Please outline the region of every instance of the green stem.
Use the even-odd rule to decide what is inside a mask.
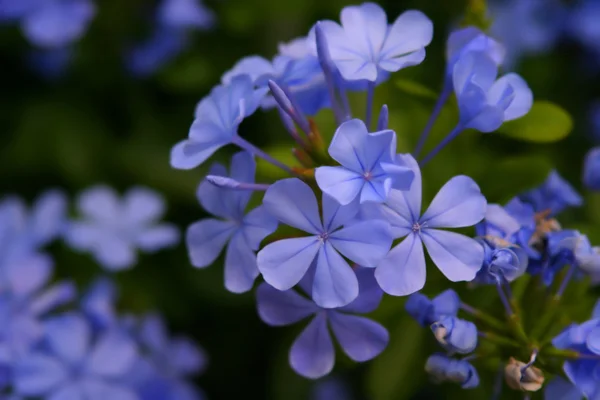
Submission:
[[[517,339],[523,343],[527,344],[531,343],[523,328],[520,318],[517,314],[513,314],[507,318],[510,326],[511,330],[515,335]]]
[[[480,332],[480,336],[484,339],[492,343],[496,344],[500,346],[505,346],[517,348],[522,348],[522,345],[511,339],[496,334],[492,332]]]
[[[486,324],[491,328],[495,329],[502,332],[506,332],[508,331],[505,323],[498,319],[482,311],[464,303],[461,303],[461,309],[471,315],[475,318]]]
[[[560,297],[554,296],[549,299],[548,304],[545,311],[534,327],[531,333],[532,339],[536,340],[540,338],[549,328],[556,317],[559,309],[558,305],[559,303]]]

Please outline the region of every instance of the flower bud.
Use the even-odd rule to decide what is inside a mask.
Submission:
[[[444,317],[439,321],[432,324],[431,328],[436,338],[441,345],[448,350],[454,352],[464,354],[472,352],[477,345],[477,328],[473,323],[454,317]]]
[[[539,390],[542,386],[545,380],[542,371],[538,368],[526,364],[511,357],[505,368],[505,379],[508,386],[513,389],[524,391],[531,391],[531,392]]]

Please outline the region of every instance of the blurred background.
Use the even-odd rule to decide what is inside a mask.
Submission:
[[[162,192],[168,203],[167,219],[183,229],[204,216],[194,193],[210,163],[188,172],[169,167],[169,148],[187,135],[195,105],[242,56],[257,54],[269,58],[276,54],[278,44],[305,35],[317,19],[337,19],[342,7],[358,2],[342,0],[203,0],[207,18],[175,32],[160,28],[156,18],[157,2],[146,0],[98,0],[80,35],[65,46],[37,44],[16,19],[4,18],[0,27],[0,137],[0,194],[16,193],[30,200],[47,188],[61,187],[72,199],[84,188],[104,182],[122,192],[138,184]],[[426,202],[452,175],[469,174],[479,183],[489,202],[504,202],[521,191],[541,183],[553,167],[586,196],[585,207],[564,213],[562,225],[580,229],[600,244],[600,196],[585,192],[580,184],[583,156],[600,138],[600,119],[593,103],[600,98],[600,48],[594,49],[593,32],[576,32],[585,25],[576,12],[584,2],[509,0],[491,6],[492,31],[503,37],[511,55],[510,70],[518,71],[531,86],[536,99],[550,100],[570,113],[566,121],[541,117],[550,132],[555,124],[574,123],[569,137],[514,138],[507,135],[467,132],[423,170]],[[193,337],[209,354],[209,368],[197,381],[211,399],[309,399],[314,398],[315,382],[297,376],[287,364],[287,351],[304,324],[281,328],[267,327],[257,317],[253,292],[240,295],[229,293],[223,286],[222,258],[212,267],[199,271],[190,265],[184,244],[152,255],[142,255],[136,268],[115,274],[121,293],[120,310],[138,312],[157,310],[164,315],[173,331]],[[434,339],[404,314],[404,299],[387,296],[373,316],[390,330],[391,339],[387,350],[375,360],[358,366],[340,353],[332,377],[348,387],[349,399],[463,398],[467,393],[450,385],[432,386],[422,369]],[[375,105],[389,104],[391,128],[398,133],[400,152],[412,151],[441,87],[445,65],[444,47],[448,32],[462,20],[468,3],[464,0],[378,0],[392,22],[404,9],[422,9],[435,23],[435,34],[423,65],[402,70],[376,90]],[[292,162],[290,141],[274,110],[257,114],[242,124],[241,135],[285,162]],[[103,271],[88,255],[74,252],[61,243],[50,248],[56,258],[58,277],[72,277],[82,288]],[[426,147],[432,148],[458,120],[454,103],[445,108]],[[468,394],[476,398],[489,398],[494,372],[480,369],[484,384]],[[329,109],[315,117],[323,135],[330,138],[335,128]],[[432,267],[425,292],[431,295],[448,286]],[[259,181],[274,180],[279,172],[259,163]],[[358,94],[351,99],[355,110],[363,113],[364,95]],[[477,292],[455,284],[467,300],[477,298]],[[212,159],[225,161],[235,149],[225,148]]]

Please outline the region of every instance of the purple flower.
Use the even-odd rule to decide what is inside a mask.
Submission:
[[[26,13],[21,21],[23,32],[30,42],[38,46],[48,48],[57,48],[66,46],[77,40],[84,34],[87,29],[89,24],[95,15],[96,9],[94,3],[89,0],[46,0],[40,2]]]
[[[453,317],[457,315],[460,308],[460,300],[456,292],[452,289],[448,289],[431,300],[426,296],[420,293],[415,293],[410,295],[405,305],[406,310],[410,316],[414,318],[421,326],[425,327],[437,322],[446,317]]]
[[[528,265],[528,257],[526,252],[521,248],[517,246],[504,246],[498,245],[488,240],[478,239],[484,249],[484,259],[483,264],[475,279],[477,283],[491,284],[495,285],[513,281],[525,273]]]
[[[90,323],[94,330],[101,330],[108,329],[115,326],[118,321],[118,317],[115,308],[115,303],[117,299],[117,288],[113,281],[107,278],[97,278],[90,286],[85,293],[81,300],[81,309]]]
[[[205,180],[200,185],[197,192],[197,198],[204,209],[222,219],[210,218],[204,219],[194,223],[186,231],[186,241],[192,265],[199,268],[203,268],[212,264],[227,244],[225,260],[225,285],[228,290],[237,293],[245,292],[251,289],[254,282],[259,273],[255,253],[258,249],[262,240],[277,229],[277,220],[268,214],[265,207],[260,206],[245,214],[246,208],[252,192],[248,190],[235,190],[219,187]],[[254,182],[254,177],[256,165],[252,155],[246,152],[239,152],[233,156],[229,176],[236,180],[247,183]],[[227,176],[226,168],[219,164],[214,164],[211,169],[210,174],[221,176]]]
[[[376,309],[383,295],[373,278],[372,270],[360,268],[355,272],[360,286],[360,294],[352,303],[337,309],[324,309],[292,290],[280,291],[263,282],[257,290],[257,305],[260,318],[266,323],[272,326],[283,326],[295,323],[310,316],[315,316],[292,345],[289,355],[289,363],[297,373],[308,378],[315,379],[328,374],[333,368],[335,361],[335,351],[328,328],[330,328],[345,353],[353,360],[359,362],[368,361],[382,352],[387,345],[389,338],[387,330],[375,321],[351,314],[360,313],[368,313]],[[309,280],[305,280],[302,286],[309,286]]]
[[[583,183],[590,189],[595,191],[600,190],[600,147],[595,147],[590,150],[587,154],[585,158],[583,172]]]
[[[544,386],[544,400],[583,400],[583,395],[579,389],[574,385],[568,381],[560,377],[556,377],[546,384]]]
[[[516,119],[526,114],[531,109],[533,102],[532,93],[527,84],[519,75],[512,73],[507,74],[497,79],[498,68],[495,62],[484,52],[471,51],[462,55],[453,67],[453,83],[460,113],[460,120],[459,125],[463,128],[472,128],[482,132],[491,132],[499,128],[504,122]]]
[[[343,78],[350,81],[357,80],[367,80],[373,82],[378,80],[379,75],[397,71],[403,68],[419,64],[425,59],[425,47],[431,42],[433,34],[433,24],[423,13],[413,10],[406,11],[397,18],[392,25],[388,25],[386,14],[380,6],[374,3],[365,3],[359,6],[348,6],[343,9],[340,16],[341,26],[332,21],[324,21],[320,23],[326,35],[330,54],[332,59]]]
[[[599,308],[597,304],[591,319],[581,324],[572,324],[561,333],[553,339],[552,344],[559,349],[569,349],[585,355],[600,355],[600,317]],[[600,367],[600,363],[599,359],[590,359],[581,358],[566,361],[563,366],[565,374],[572,384],[587,398],[596,398],[600,393],[599,388],[600,380],[596,372]]]
[[[311,391],[310,400],[350,400],[353,398],[351,394],[350,388],[346,382],[336,378],[327,378],[323,380],[315,383]]]
[[[161,26],[146,40],[133,46],[127,51],[125,59],[126,66],[131,73],[142,77],[149,76],[162,67],[178,55],[185,49],[189,42],[187,32],[181,29]]]
[[[467,361],[452,359],[440,354],[434,354],[428,358],[425,368],[426,372],[430,374],[436,383],[447,382],[445,381],[454,382],[460,384],[463,389],[469,389],[477,387],[479,384],[479,377],[477,372],[473,366]]]
[[[42,0],[0,0],[0,22],[19,20],[29,13],[37,7],[38,7]]]
[[[600,55],[600,28],[597,23],[598,19],[600,16],[600,4],[594,0],[583,0],[576,2],[575,7],[569,15],[568,26],[569,33],[592,51]]]
[[[315,169],[315,177],[320,189],[344,206],[359,198],[361,203],[369,201],[384,202],[392,188],[400,190],[408,190],[414,177],[412,170],[403,164],[401,157],[395,159],[396,143],[396,136],[392,130],[384,130],[373,133],[369,133],[364,123],[358,119],[353,119],[342,124],[336,131],[329,147],[329,154],[342,166],[323,166]]]
[[[521,194],[519,198],[524,202],[531,204],[536,212],[542,212],[549,210],[553,216],[570,206],[581,206],[583,202],[581,197],[570,184],[559,175],[557,171],[553,170],[549,175],[544,183],[538,187]]]
[[[17,362],[14,369],[14,390],[18,395],[60,399],[95,399],[136,400],[135,393],[122,382],[122,378],[133,367],[137,354],[135,345],[128,336],[119,331],[107,331],[95,337],[83,316],[74,312],[50,319],[46,322],[44,344],[41,348],[26,355]]]
[[[323,220],[319,216],[319,207],[313,191],[309,186],[296,178],[279,180],[269,187],[262,202],[267,211],[283,223],[310,234],[310,236],[279,240],[268,245],[259,252],[257,257],[258,267],[267,283],[279,290],[287,290],[297,284],[306,274],[311,264],[315,263],[316,268],[311,293],[313,299],[317,305],[326,308],[334,308],[347,305],[359,295],[358,282],[354,273],[346,260],[340,254],[364,267],[374,268],[388,252],[392,241],[388,222],[373,220],[346,225],[358,213],[358,202],[354,202],[346,206],[342,206],[328,195],[324,194],[322,200]]]
[[[442,346],[448,351],[454,353],[467,354],[471,352],[476,348],[478,335],[477,327],[471,322],[452,316],[447,316],[431,325],[431,329],[435,337]]]
[[[382,262],[378,264],[375,274],[377,280],[385,292],[398,296],[411,294],[423,288],[426,278],[426,266],[423,248],[424,244],[433,262],[450,281],[472,281],[483,262],[484,252],[482,246],[475,240],[464,235],[434,228],[455,228],[472,226],[484,218],[487,203],[478,186],[472,179],[466,176],[456,176],[446,183],[434,198],[426,212],[421,217],[421,174],[417,163],[411,155],[405,155],[404,162],[414,170],[415,178],[409,191],[391,190],[387,201],[378,207],[379,217],[391,222],[393,238],[406,238],[393,248]]]
[[[447,74],[452,75],[454,64],[465,54],[472,51],[477,52],[483,52],[498,66],[502,64],[506,51],[505,47],[500,43],[484,33],[476,27],[468,26],[468,27],[453,31],[448,38],[446,51],[447,65]]]
[[[238,127],[244,118],[254,113],[268,90],[264,88],[256,90],[250,77],[246,75],[241,75],[233,78],[229,84],[214,87],[210,94],[199,103],[195,112],[195,119],[190,129],[189,137],[175,145],[171,151],[171,164],[174,168],[183,169],[189,169],[199,166],[216,151],[220,148],[236,141]]]
[[[139,187],[130,189],[121,201],[116,192],[107,186],[95,186],[80,195],[77,201],[83,219],[71,222],[66,235],[66,239],[71,246],[78,250],[91,252],[96,260],[104,267],[109,270],[120,270],[132,267],[136,261],[136,247],[147,252],[152,252],[176,244],[179,240],[179,230],[174,226],[167,223],[158,223],[158,219],[165,213],[165,203],[160,195],[148,189]]]
[[[162,0],[157,9],[157,17],[158,23],[164,26],[174,28],[194,28],[205,29],[211,27],[214,22],[214,14],[198,0]]]

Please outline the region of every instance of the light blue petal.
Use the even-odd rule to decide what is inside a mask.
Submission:
[[[432,299],[431,303],[432,303],[434,311],[437,316],[456,316],[460,308],[460,299],[458,295],[453,289],[448,289]]]
[[[180,234],[178,228],[171,224],[158,224],[139,233],[136,239],[136,245],[141,249],[145,251],[151,252],[176,245],[180,239]]]
[[[504,121],[508,121],[522,117],[529,112],[533,104],[533,95],[531,90],[523,79],[518,75],[514,73],[510,73],[499,78],[490,89],[488,96],[489,102],[492,104],[498,104],[502,103],[502,95],[504,92],[506,87],[511,87],[514,94],[512,100],[506,108],[504,108]]]
[[[425,57],[424,47],[431,43],[433,35],[433,24],[429,18],[419,11],[413,10],[408,10],[403,13],[397,18],[389,29],[387,34],[387,38],[381,50],[380,60],[380,67],[390,72],[394,72],[404,67],[419,64]]]
[[[92,249],[94,256],[98,262],[108,270],[121,270],[129,268],[133,266],[137,259],[137,255],[132,243],[130,243],[116,236],[110,232],[105,232],[98,242],[94,244]]]
[[[485,34],[477,28],[472,26],[469,26],[462,29],[456,30],[449,35],[447,42],[446,57],[451,67],[461,55],[467,52],[474,51],[480,51],[486,54],[498,65],[502,64],[506,51],[505,47],[500,43]]]
[[[600,354],[600,327],[598,327],[590,331],[586,339],[586,345],[589,350],[593,353],[596,354]]]
[[[473,116],[469,121],[465,122],[465,127],[475,129],[483,133],[487,133],[492,132],[496,130],[501,126],[504,121],[504,113],[502,109],[498,107],[492,106],[484,106],[477,115]]]
[[[302,332],[295,341],[290,351],[289,358],[290,365],[299,374],[308,378],[315,379],[328,374],[333,368],[335,361],[335,353],[331,337],[327,329],[327,318],[325,313],[319,313]]]
[[[272,326],[283,326],[292,324],[301,320],[317,312],[320,309],[310,300],[301,296],[294,290],[280,291],[263,282],[259,286],[256,292],[258,313],[262,321]]]
[[[336,131],[329,147],[328,151],[332,158],[338,162],[344,167],[357,173],[361,174],[367,171],[366,158],[367,144],[369,135],[368,130],[364,122],[358,119],[352,119],[341,124]]]
[[[385,348],[389,341],[389,336],[388,332],[383,326],[376,322],[367,318],[351,315],[347,315],[333,311],[329,313],[330,319],[330,325],[335,336],[346,354],[353,360],[358,362],[362,362],[370,360],[379,355]]]
[[[412,234],[405,238],[402,242],[394,247],[377,267],[375,271],[375,278],[384,292],[395,296],[405,296],[416,292],[422,289],[425,283],[426,277],[426,267],[423,246],[418,235]]]
[[[221,188],[211,183],[207,179],[203,179],[196,192],[196,196],[199,202],[205,210],[214,215],[226,219],[241,219],[243,215],[244,210],[237,207],[236,196],[232,190]],[[208,175],[228,177],[227,169],[221,164],[217,163],[213,163],[210,168]]]
[[[560,377],[555,377],[549,382],[544,386],[544,400],[582,400],[583,396],[576,386],[572,383]]]
[[[248,152],[244,151],[234,154],[231,160],[230,177],[240,182],[247,183],[254,183],[255,179],[256,163],[252,154]],[[237,210],[243,211],[245,209],[252,194],[252,191],[239,190],[231,191],[227,194],[234,197],[233,207]]]
[[[189,226],[186,232],[186,242],[191,262],[195,267],[202,268],[211,265],[216,259],[236,229],[236,225],[232,222],[213,219],[204,219]]]
[[[487,202],[476,182],[469,177],[461,175],[451,179],[441,188],[420,220],[421,225],[427,228],[455,228],[471,226],[482,220],[486,213]]]
[[[63,386],[58,390],[51,394],[46,400],[81,400],[84,396],[81,385],[77,382],[71,382],[68,384]]]
[[[263,204],[267,212],[285,224],[302,230],[309,233],[316,234],[322,233],[323,229],[319,215],[319,208],[313,191],[308,185],[297,178],[290,178],[275,182],[267,190],[263,199]]]
[[[377,266],[389,251],[392,243],[392,238],[390,228],[388,222],[375,220],[359,222],[343,228],[331,234],[329,241],[333,247],[350,260],[364,267],[373,267]]]
[[[427,229],[422,232],[421,237],[429,255],[434,263],[447,278],[452,281],[472,281],[482,265],[484,258],[484,249],[476,240],[457,233],[434,229]]]
[[[99,185],[88,189],[79,195],[77,202],[77,206],[79,210],[86,218],[94,221],[106,223],[107,222],[117,224],[121,218],[121,205],[117,193],[111,188],[107,186]]]
[[[84,399],[89,400],[103,400],[107,399],[116,400],[138,400],[138,396],[130,389],[117,383],[109,382],[97,379],[89,379],[83,381],[81,384],[82,391],[84,394]]]
[[[326,194],[330,196],[343,205],[350,204],[358,195],[367,183],[362,175],[343,167],[322,166],[315,169],[315,178],[320,189]]]
[[[358,6],[348,6],[343,8],[340,15],[340,20],[344,29],[348,43],[352,43],[352,47],[355,53],[357,58],[370,59],[374,62],[377,53],[382,47],[386,38],[388,25],[385,11],[378,5],[374,3],[365,3]]]
[[[40,246],[46,244],[60,234],[65,226],[67,206],[67,199],[64,193],[57,190],[52,190],[44,193],[38,198],[32,208],[29,224],[30,234],[35,238],[35,242]]]
[[[126,218],[127,223],[135,226],[156,221],[161,217],[162,217],[165,211],[165,203],[164,198],[158,193],[145,187],[134,187],[125,194],[123,201],[123,218]]]
[[[4,278],[7,279],[10,286],[9,291],[16,296],[27,296],[32,295],[43,287],[48,282],[52,275],[53,269],[53,261],[49,256],[42,254],[31,254],[30,256],[20,259],[2,266]]]
[[[421,214],[422,188],[422,182],[420,169],[417,161],[409,154],[397,154],[398,163],[402,163],[411,169],[415,175],[409,190],[405,191],[391,190],[385,203],[400,216],[405,220],[409,222],[406,227],[412,228],[412,224],[418,221]],[[392,224],[396,226],[404,226],[399,224]]]
[[[91,329],[84,317],[76,313],[69,313],[48,320],[45,325],[46,337],[46,341],[54,354],[64,363],[68,365],[77,365],[82,362],[89,349],[91,338]]]
[[[357,199],[348,204],[343,206],[333,198],[325,194],[324,194],[322,199],[323,219],[325,229],[330,232],[344,225],[355,217],[361,207]]]
[[[358,296],[359,290],[358,282],[355,273],[345,260],[340,256],[330,243],[327,240],[324,245],[320,249],[318,256],[316,270],[313,282],[312,293],[312,297],[316,304],[325,308],[335,308],[347,305],[351,302]]]
[[[230,83],[233,77],[244,74],[249,75],[252,81],[256,82],[257,78],[268,74],[272,76],[275,72],[271,62],[262,57],[253,55],[245,57],[239,60],[230,70],[223,74],[221,81],[225,84]]]
[[[472,51],[461,56],[454,66],[453,73],[453,81],[454,89],[459,101],[468,83],[471,83],[486,92],[491,88],[497,77],[497,66],[491,58],[486,53]]]
[[[267,283],[279,290],[288,290],[299,282],[305,274],[318,253],[321,243],[315,236],[310,237],[296,238],[280,240],[270,244],[265,247],[258,253],[257,258],[258,268]]]
[[[258,250],[263,239],[274,232],[277,228],[278,222],[272,215],[267,212],[264,206],[259,206],[248,213],[244,218],[241,230],[249,247],[253,250]]]
[[[16,362],[13,370],[14,388],[16,393],[25,396],[45,396],[52,390],[58,387],[69,378],[67,370],[64,367],[57,359],[38,353],[34,353]]]
[[[118,330],[111,330],[101,334],[89,355],[86,362],[86,368],[89,373],[106,378],[119,378],[129,371],[134,364],[138,355],[135,343],[132,339],[122,332]]]
[[[170,156],[170,163],[173,168],[186,170],[194,168],[202,164],[220,148],[231,142],[235,132],[228,134],[224,134],[216,130],[217,128],[212,123],[196,120],[192,125],[190,136],[194,138],[184,140],[178,143],[172,148]]]
[[[415,175],[414,171],[408,167],[404,165],[400,165],[395,163],[381,163],[381,167],[384,172],[389,175],[392,180],[392,187],[397,190],[406,191],[410,190],[412,184],[414,179]]]
[[[339,311],[354,313],[368,313],[374,311],[379,305],[383,296],[383,292],[376,281],[374,274],[374,269],[359,267],[354,269],[359,285],[359,295],[354,301],[346,306],[339,308]]]
[[[242,293],[252,289],[255,280],[259,273],[257,266],[256,257],[255,253],[248,245],[242,233],[238,231],[231,239],[227,248],[225,260],[225,287],[230,291],[236,293]]]

